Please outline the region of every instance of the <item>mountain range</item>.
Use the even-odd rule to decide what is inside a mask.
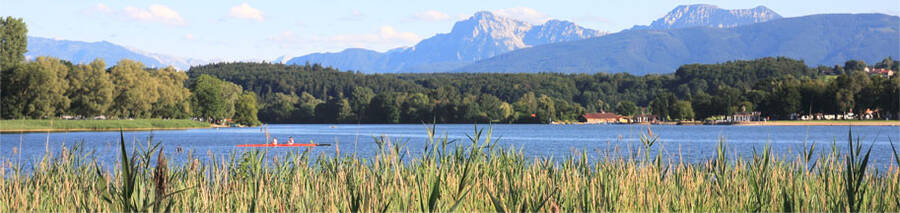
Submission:
[[[585,28],[568,21],[550,20],[540,25],[532,25],[522,21],[495,15],[490,12],[483,11],[476,13],[468,19],[456,22],[449,33],[439,34],[421,41],[413,47],[392,49],[383,53],[365,49],[352,48],[336,53],[315,53],[290,59],[287,64],[319,63],[344,70],[357,70],[365,72],[445,72],[479,60],[485,59],[515,50],[551,43],[580,40],[604,35],[604,32]]]
[[[678,6],[663,17],[654,21],[648,26],[639,25],[632,28],[634,30],[644,30],[648,29],[657,30],[673,29],[693,27],[703,27],[726,28],[769,21],[782,18],[782,16],[764,6],[759,6],[749,9],[723,9],[713,5],[703,4],[696,4],[694,5],[682,5]]]
[[[334,53],[316,53],[289,59],[286,64],[318,63],[344,70],[358,70],[364,72],[386,73],[395,72],[435,72],[476,71],[468,68],[484,60],[500,55],[543,45],[602,37],[608,33],[582,27],[568,21],[552,20],[540,25],[532,26],[524,22],[486,12],[478,12],[470,18],[457,22],[449,33],[437,35],[422,41],[413,47],[393,49],[383,53],[365,49],[353,48]],[[697,27],[726,28],[775,20],[782,18],[777,13],[763,6],[747,9],[726,10],[711,5],[699,4],[678,6],[663,17],[654,21],[648,26],[637,26],[625,31],[654,29],[663,30]],[[523,72],[532,72],[535,70],[523,70]]]
[[[149,67],[164,67],[173,66],[180,70],[186,70],[193,65],[199,65],[209,63],[204,60],[178,57],[161,54],[147,52],[132,48],[126,47],[105,41],[93,42],[62,40],[32,36],[28,36],[28,43],[27,47],[26,58],[30,60],[39,56],[51,56],[55,57],[76,63],[88,63],[98,58],[103,59],[108,67],[112,66],[121,59],[128,59],[138,61]]]
[[[485,60],[454,70],[456,72],[554,72],[571,73],[624,72],[639,74],[674,72],[680,65],[695,63],[719,63],[733,60],[750,59],[773,56],[783,56],[802,60],[809,65],[829,65],[842,64],[851,58],[874,63],[888,56],[896,58],[900,55],[900,17],[881,14],[824,14],[772,20],[767,22],[728,28],[696,27],[666,30],[632,30],[584,40],[551,44],[515,51]]]
[[[552,20],[536,25],[487,12],[479,12],[468,18],[455,23],[450,31],[427,38],[411,47],[401,47],[382,52],[358,48],[353,48],[331,53],[315,53],[297,57],[283,56],[273,59],[275,63],[297,64],[316,63],[344,70],[354,70],[368,73],[463,72],[564,72],[569,73],[626,72],[637,74],[673,72],[680,65],[692,63],[712,63],[772,56],[785,56],[803,60],[809,65],[828,65],[841,64],[848,59],[860,59],[871,62],[890,56],[896,58],[900,57],[898,35],[899,17],[880,14],[826,14],[786,18],[763,6],[747,9],[724,9],[711,5],[699,4],[678,6],[662,17],[646,25],[640,25],[615,33],[585,28],[569,21]],[[43,55],[53,56],[78,63],[87,63],[96,58],[103,58],[110,67],[118,60],[126,58],[142,62],[151,67],[173,66],[184,71],[191,66],[208,63],[207,61],[145,52],[104,41],[88,42],[60,40],[29,36],[28,59]]]

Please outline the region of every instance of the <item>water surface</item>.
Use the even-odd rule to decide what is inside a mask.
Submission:
[[[652,134],[659,137],[658,146],[673,159],[697,162],[709,159],[715,155],[715,149],[720,139],[724,139],[730,153],[745,157],[751,156],[754,150],[760,151],[768,143],[777,156],[795,157],[804,144],[817,144],[817,153],[830,152],[833,141],[842,149],[847,145],[848,130],[852,129],[854,137],[859,136],[864,145],[873,145],[872,158],[879,167],[885,167],[893,160],[889,140],[897,142],[900,137],[900,127],[890,126],[713,126],[706,125],[691,126],[659,125],[652,127]],[[558,159],[566,158],[575,150],[587,151],[592,159],[614,150],[624,153],[640,145],[639,136],[647,134],[647,125],[551,125],[529,124],[493,124],[493,138],[499,138],[498,146],[505,148],[515,147],[528,157],[552,157]],[[268,132],[283,143],[292,135],[297,142],[331,143],[332,147],[319,147],[310,149],[315,155],[356,154],[363,157],[371,157],[378,149],[372,137],[386,136],[395,142],[405,143],[412,156],[421,153],[427,138],[426,125],[417,124],[397,124],[385,125],[371,124],[355,125],[290,124],[286,125],[268,125]],[[264,143],[265,137],[262,128],[222,128],[125,132],[125,138],[129,145],[146,143],[149,138],[165,146],[165,152],[179,161],[185,159],[189,151],[193,151],[194,156],[204,159],[213,154],[219,156],[243,152],[250,148],[236,148],[235,145]],[[104,162],[114,162],[118,154],[119,132],[61,132],[57,133],[12,133],[0,135],[0,158],[32,160],[41,158],[48,150],[57,154],[62,147],[81,143],[89,150],[95,150],[93,156]],[[470,124],[446,124],[437,126],[438,135],[447,137],[459,144],[469,144],[467,136],[473,134],[474,126]],[[308,148],[268,148],[269,155],[281,155],[290,151],[301,151]],[[479,125],[478,128],[486,128],[490,125]]]

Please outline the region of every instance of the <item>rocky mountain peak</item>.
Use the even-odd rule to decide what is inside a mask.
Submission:
[[[551,20],[541,25],[533,25],[510,17],[500,16],[488,11],[480,11],[468,18],[455,23],[450,32],[438,34],[434,36],[423,40],[411,48],[399,48],[382,53],[378,56],[356,57],[349,57],[350,53],[318,54],[312,54],[292,59],[288,63],[300,63],[308,61],[330,65],[343,69],[361,70],[379,72],[425,72],[446,71],[473,62],[523,48],[552,43],[579,40],[598,36],[604,34],[597,31],[580,27],[569,21]]]
[[[702,4],[695,4],[693,5],[679,5],[663,17],[652,22],[650,26],[639,26],[634,28],[641,29],[652,29],[656,30],[695,27],[702,26],[720,28],[728,28],[742,25],[758,23],[782,18],[780,15],[764,6],[758,6],[754,8],[746,9],[723,9],[714,5]]]

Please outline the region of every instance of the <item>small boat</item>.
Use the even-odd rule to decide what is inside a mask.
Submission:
[[[297,143],[293,144],[240,144],[235,146],[240,147],[308,147],[327,146],[331,146],[331,144],[318,144],[300,143]]]

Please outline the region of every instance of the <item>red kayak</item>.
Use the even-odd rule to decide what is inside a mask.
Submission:
[[[307,147],[326,146],[330,146],[330,144],[313,144],[299,143],[297,144],[240,144],[236,146],[239,147]]]

